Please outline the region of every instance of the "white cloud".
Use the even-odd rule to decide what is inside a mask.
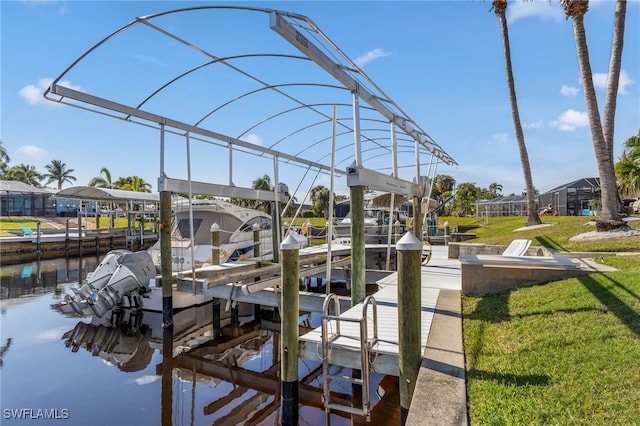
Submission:
[[[523,123],[522,127],[523,126],[525,128],[538,128],[542,127],[543,123],[542,119],[537,121],[529,123]]]
[[[155,57],[136,53],[132,54],[127,55],[139,61],[150,63],[155,65],[159,65],[163,67],[167,67],[167,64],[164,62]]]
[[[43,5],[46,6],[60,6],[57,12],[61,15],[67,14],[68,10],[67,1],[50,0],[22,0],[23,4],[29,7],[34,7]]]
[[[382,57],[390,56],[392,53],[388,52],[381,48],[377,48],[368,52],[364,55],[358,57],[355,62],[358,67],[362,67],[372,61]]]
[[[619,79],[618,94],[625,95],[629,93],[626,87],[635,83],[635,81],[630,78],[625,69],[620,71]],[[592,76],[593,82],[595,87],[606,89],[608,78],[608,73],[594,73]]]
[[[251,133],[244,138],[244,140],[255,145],[262,146],[263,140],[262,142],[262,138],[258,135],[254,133]]]
[[[604,88],[606,88],[608,78],[608,74],[606,73],[593,73],[592,75],[592,79],[595,87]]]
[[[15,155],[17,159],[24,161],[28,161],[28,162],[36,160],[42,160],[48,156],[48,152],[36,146],[30,145],[25,145],[18,148]]]
[[[139,385],[144,385],[155,382],[156,381],[161,377],[157,375],[145,375],[134,380],[133,382]]]
[[[503,132],[499,133],[497,133],[492,135],[492,140],[500,144],[506,142],[508,138],[508,137],[507,133]]]
[[[44,342],[55,341],[59,340],[62,336],[68,329],[64,327],[55,328],[49,329],[42,331],[35,336],[35,340],[39,342]]]
[[[577,96],[579,92],[579,88],[569,86],[565,84],[563,84],[560,90],[561,95],[564,96],[568,97],[573,96]]]
[[[38,81],[36,85],[28,85],[19,90],[19,94],[29,105],[38,105],[58,106],[62,105],[55,102],[51,102],[44,98],[43,94],[55,79],[52,78],[43,78]],[[68,81],[62,80],[57,83],[61,86],[67,87],[76,90],[81,91],[80,86],[75,86]]]
[[[550,19],[556,21],[561,21],[565,16],[562,8],[559,4],[559,2],[535,1],[518,1],[516,2],[510,2],[507,11],[509,23],[512,23],[521,18],[535,17],[539,17],[545,20]]]
[[[561,114],[556,120],[550,122],[550,125],[555,128],[557,128],[562,131],[574,131],[580,127],[587,127],[589,124],[589,120],[587,112],[581,112],[570,109]]]

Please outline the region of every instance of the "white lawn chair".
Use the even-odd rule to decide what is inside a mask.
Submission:
[[[517,239],[512,241],[506,249],[502,252],[502,256],[513,257],[519,257],[525,255],[531,243],[531,240],[525,239]]]

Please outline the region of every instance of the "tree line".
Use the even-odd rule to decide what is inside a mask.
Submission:
[[[444,216],[463,216],[475,214],[475,205],[477,200],[482,199],[488,200],[503,196],[502,192],[503,186],[496,182],[491,183],[487,188],[483,188],[472,182],[464,182],[456,185],[455,177],[444,174],[440,174],[429,180],[430,188],[430,197],[440,203],[448,201],[442,208]],[[75,169],[69,169],[63,161],[55,160],[45,167],[47,173],[38,173],[33,166],[23,164],[9,167],[10,159],[0,140],[0,179],[20,181],[38,187],[55,182],[59,191],[63,184],[75,182],[76,178],[72,174]],[[640,194],[640,128],[637,135],[631,137],[624,143],[624,149],[619,161],[615,165],[618,193],[625,198],[637,198]],[[143,192],[151,192],[151,185],[138,176],[121,177],[114,181],[108,168],[102,167],[98,176],[91,179],[87,186]],[[330,201],[330,190],[322,185],[317,185],[311,189],[308,195],[311,210],[303,212],[303,216],[328,217]],[[260,210],[271,214],[272,202],[231,198],[230,202],[246,207]],[[274,190],[270,176],[264,175],[253,180],[251,188],[262,190]],[[287,204],[279,205],[282,216],[292,216],[296,213],[291,205],[284,211]],[[346,195],[334,194],[334,203],[348,199]],[[534,187],[531,193],[535,196],[539,194],[538,190]],[[290,202],[295,203],[299,200],[293,195]],[[527,189],[521,195],[527,195]]]
[[[10,166],[10,158],[0,139],[0,179],[19,181],[39,188],[44,187],[52,183],[54,183],[59,191],[65,183],[73,184],[78,179],[73,175],[74,169],[70,169],[62,160],[52,160],[50,164],[46,165],[44,173],[37,171],[34,165],[22,164]],[[139,176],[120,177],[114,182],[112,180],[110,171],[104,166],[100,171],[100,175],[91,180],[87,185],[93,187],[134,191],[150,193],[152,186]]]

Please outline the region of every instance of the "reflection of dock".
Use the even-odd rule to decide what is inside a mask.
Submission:
[[[203,406],[201,414],[207,418],[207,422],[218,425],[229,424],[257,425],[272,420],[280,408],[282,403],[279,353],[280,335],[277,324],[264,321],[258,322],[254,321],[233,329],[226,329],[227,333],[232,332],[233,336],[214,340],[172,357],[163,357],[163,363],[156,365],[156,374],[160,375],[170,372],[177,374],[186,382],[194,383],[212,379],[216,383],[225,382],[232,385]],[[321,383],[322,367],[311,363],[297,386],[299,405],[316,409],[316,415],[324,411]],[[397,382],[381,378],[377,390],[380,400],[373,409],[373,413],[382,416],[390,416],[384,410],[397,406]],[[354,397],[348,387],[330,391],[332,400],[348,405],[353,403]],[[260,357],[271,361],[261,365],[258,370],[245,363],[255,356],[258,351]],[[334,416],[349,417],[348,414],[336,412]],[[166,388],[166,397],[172,396],[171,390]],[[273,327],[273,333],[264,331]],[[236,407],[230,411],[227,407]],[[309,330],[303,329],[301,334]],[[165,370],[165,365],[171,368]],[[358,420],[354,424],[360,424]]]

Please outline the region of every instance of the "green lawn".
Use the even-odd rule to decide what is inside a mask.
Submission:
[[[602,273],[520,289],[504,294],[479,298],[463,297],[463,322],[467,375],[469,414],[473,425],[640,425],[640,255],[627,256],[605,256],[597,260],[620,269],[616,272]],[[576,218],[551,217],[542,220],[556,224],[540,232],[532,230],[517,234],[517,238],[531,238],[536,244],[564,250],[640,251],[640,237],[574,243],[569,241],[570,236],[594,230],[588,225],[581,224]],[[478,242],[503,244],[515,238],[512,218],[506,220],[489,219],[489,225],[472,231],[478,235]]]
[[[526,217],[493,217],[488,219],[443,217],[439,218],[439,226],[442,228],[445,221],[449,222],[452,231],[456,226],[474,224],[480,227],[467,232],[477,235],[477,239],[467,241],[470,242],[479,242],[487,244],[494,244],[507,245],[514,239],[531,239],[534,246],[542,246],[561,251],[606,251],[610,252],[631,251],[640,251],[640,237],[611,239],[592,241],[570,241],[570,238],[579,234],[595,231],[594,217],[576,216],[559,216],[557,217],[541,217],[543,224],[550,225],[545,227],[519,231],[514,231],[522,227],[526,222]],[[630,227],[640,230],[640,220],[628,222]]]

